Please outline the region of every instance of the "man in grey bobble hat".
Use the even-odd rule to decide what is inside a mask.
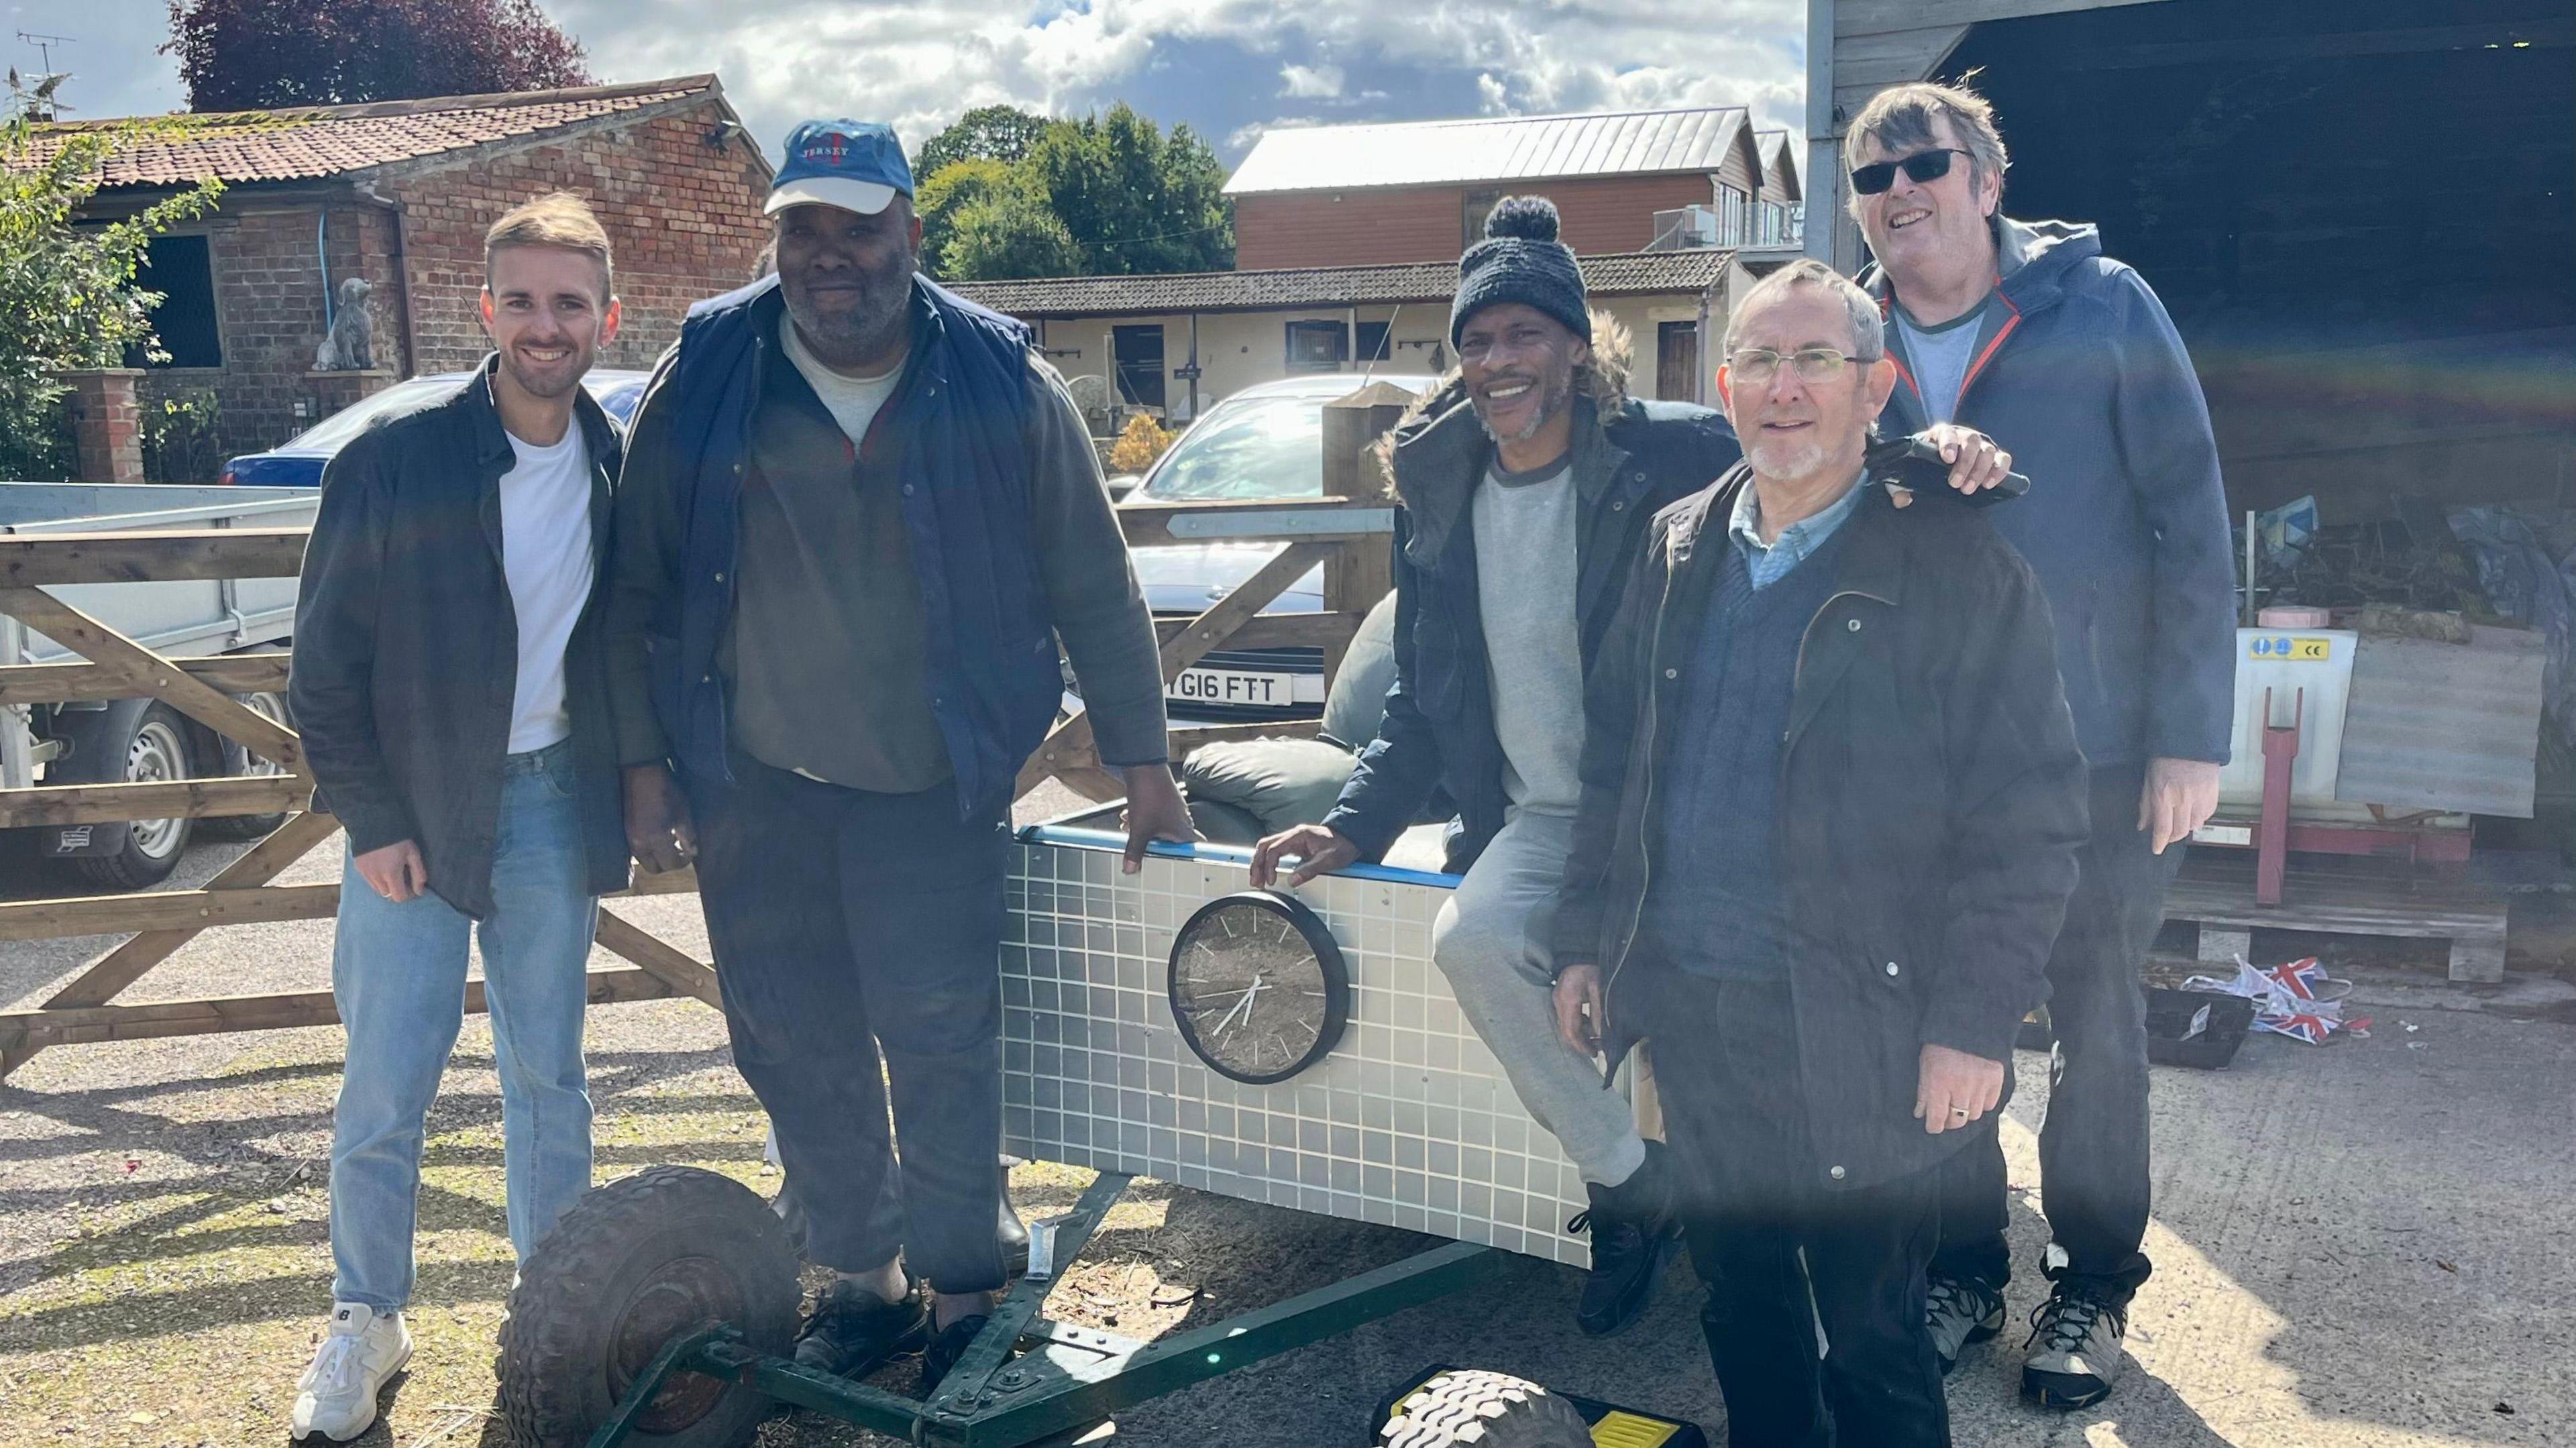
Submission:
[[[1676,1239],[1659,1144],[1641,1140],[1628,1101],[1608,1089],[1596,1064],[1559,1036],[1550,931],[1581,792],[1585,683],[1619,603],[1649,518],[1733,467],[1741,453],[1726,419],[1703,406],[1628,398],[1625,331],[1589,313],[1581,269],[1544,197],[1502,200],[1462,259],[1450,330],[1459,368],[1391,434],[1390,462],[1397,493],[1395,672],[1382,727],[1326,820],[1262,840],[1251,864],[1256,887],[1292,870],[1295,884],[1362,859],[1378,860],[1440,785],[1459,806],[1447,866],[1464,877],[1435,922],[1433,953],[1459,1005],[1534,1118],[1556,1137],[1584,1181],[1590,1205],[1567,1228],[1590,1233],[1592,1264],[1576,1312],[1584,1332],[1614,1333],[1643,1315]],[[1970,434],[1959,467],[1971,471],[1994,450]]]

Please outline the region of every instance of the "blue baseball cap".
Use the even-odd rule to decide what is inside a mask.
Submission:
[[[797,126],[786,142],[784,163],[776,174],[763,213],[771,216],[789,207],[806,204],[826,205],[862,214],[883,212],[897,192],[910,196],[915,191],[912,174],[899,139],[888,125],[843,119],[808,121]]]

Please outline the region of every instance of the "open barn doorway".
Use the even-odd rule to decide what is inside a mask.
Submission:
[[[1940,69],[1945,79],[1967,75],[1995,102],[2013,158],[2004,205],[2009,214],[2096,222],[2107,253],[2137,267],[2171,310],[2203,377],[2237,514],[2313,493],[2330,519],[2392,517],[2408,499],[2436,505],[2529,498],[2576,505],[2576,27],[2566,0],[2466,0],[2431,8],[2409,0],[2168,0],[1975,25]]]

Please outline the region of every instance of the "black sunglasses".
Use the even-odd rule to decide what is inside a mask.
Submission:
[[[1909,178],[1919,184],[1928,183],[1947,175],[1952,170],[1952,156],[1969,156],[1968,152],[1951,148],[1940,148],[1919,152],[1896,161],[1882,162],[1857,167],[1849,173],[1853,191],[1861,195],[1879,195],[1890,189],[1900,166]]]

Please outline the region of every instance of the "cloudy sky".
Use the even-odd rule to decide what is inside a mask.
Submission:
[[[968,107],[1000,101],[1067,115],[1125,100],[1162,123],[1187,122],[1207,136],[1231,165],[1268,125],[1723,103],[1750,105],[1760,125],[1800,128],[1805,5],[1791,0],[1305,0],[780,0],[540,0],[587,47],[595,74],[610,82],[714,71],[772,155],[796,118],[825,113],[891,120],[915,144]],[[61,92],[83,118],[170,110],[186,104],[170,58],[156,53],[167,32],[166,0],[0,0],[16,30],[72,36],[54,63],[76,77]],[[33,71],[35,47],[9,39],[9,63]]]

